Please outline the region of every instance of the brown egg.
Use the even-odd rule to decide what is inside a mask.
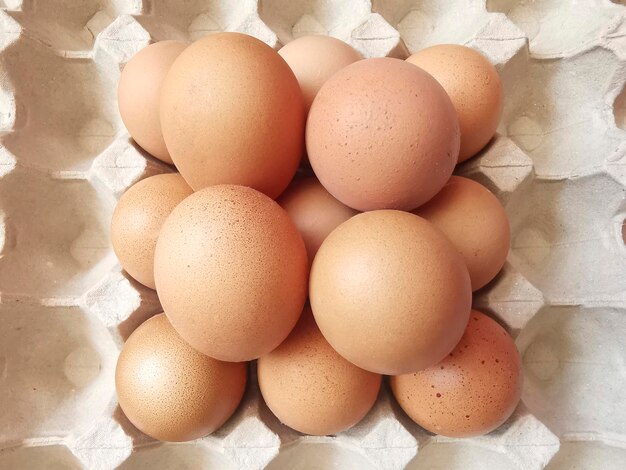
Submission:
[[[193,192],[178,173],[152,176],[138,182],[128,189],[122,196],[118,202],[112,217],[111,228],[112,246],[122,266],[134,279],[151,288],[155,289],[154,274],[154,251],[160,230],[166,218],[179,203]]]
[[[455,349],[441,362],[420,372],[392,377],[391,386],[394,395],[400,405],[413,421],[431,432],[451,437],[467,437],[485,434],[497,428],[513,413],[520,399],[522,380],[520,356],[513,340],[499,324],[482,313],[473,310],[466,331]]]
[[[462,335],[468,320],[471,304],[471,290],[469,276],[462,258],[443,234],[422,218],[406,212],[385,210],[368,212],[354,216],[334,230],[322,244],[312,265],[310,281],[310,302],[317,324],[328,342],[344,357],[361,368],[383,374],[398,374],[412,372],[428,367],[442,360],[454,347]]]
[[[188,345],[174,330],[164,314],[159,314],[140,325],[127,340],[118,359],[115,381],[120,406],[128,418],[139,430],[156,439],[176,442],[196,439],[211,433],[224,424],[236,409],[244,393],[247,379],[247,363],[222,362],[201,354]]]
[[[504,209],[496,197],[485,186],[466,178],[453,176],[438,194],[426,204],[417,209],[414,213],[428,220],[444,233],[456,247],[463,257],[468,268],[472,285],[474,291],[484,286],[495,277],[505,263],[510,245],[510,226]]]
[[[169,40],[151,44],[134,55],[124,68],[121,74],[118,87],[118,102],[120,114],[126,128],[135,141],[144,149],[158,159],[171,164],[172,160],[166,147],[162,134],[159,116],[160,94],[163,81],[173,62],[188,45],[184,42]]]
[[[256,190],[244,186],[218,185],[198,191],[177,206],[163,225],[155,250],[155,278],[158,295],[166,314],[179,334],[196,349],[216,359],[236,362],[255,359],[277,347],[288,335],[300,316],[307,294],[308,264],[305,246],[297,228],[283,209],[274,201]]]
[[[160,114],[164,137],[175,164],[194,191],[215,184],[236,184],[253,187],[273,198],[277,197],[288,185],[295,173],[304,150],[304,129],[305,115],[302,95],[296,78],[286,62],[270,47],[258,39],[240,33],[218,33],[202,38],[187,48],[172,65],[163,85]]]
[[[327,80],[315,98],[308,117],[306,133],[307,151],[312,168],[322,184],[338,200],[357,210],[392,209],[411,210],[423,204],[437,193],[449,178],[457,161],[459,144],[459,127],[454,107],[443,89],[429,74],[399,59],[376,58],[358,61],[342,69]]]
[[[358,212],[342,204],[326,191],[316,178],[303,178],[294,181],[277,201],[282,206],[292,219],[302,235],[307,251],[309,262],[311,264],[323,240],[339,225],[358,213]]]
[[[352,364],[338,354],[323,337],[316,325],[308,305],[302,314],[298,323],[287,339],[276,349],[258,360],[258,379],[261,392],[266,403],[270,409],[283,423],[300,432],[316,435],[326,435],[339,433],[357,424],[368,412],[376,401],[381,382],[381,375],[364,370]]]
[[[458,162],[463,162],[481,150],[494,135],[499,124],[503,108],[503,87],[497,70],[482,54],[468,47],[451,44],[431,46],[408,57],[407,62],[418,66],[430,74],[443,86],[453,103],[458,115],[461,133],[461,142]]]
[[[290,42],[280,49],[278,53],[282,56],[294,73],[298,80],[303,94],[306,111],[308,111],[317,93],[326,80],[339,70],[352,63],[362,59],[361,55],[349,45],[342,41],[333,37],[320,35],[301,36]]]

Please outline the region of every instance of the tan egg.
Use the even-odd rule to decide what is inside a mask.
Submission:
[[[302,314],[298,323],[287,339],[276,349],[258,360],[258,379],[261,392],[266,403],[272,412],[286,425],[300,432],[315,435],[326,435],[339,433],[353,426],[363,419],[376,401],[381,382],[381,375],[364,370],[352,364],[338,354],[323,337],[316,325],[308,305]]]
[[[383,374],[401,374],[426,368],[442,360],[454,347],[462,335],[468,320],[471,304],[471,290],[469,276],[462,258],[443,234],[422,218],[406,212],[385,210],[368,212],[354,216],[334,230],[322,244],[312,265],[309,291],[311,306],[321,332],[338,353],[361,368]]]
[[[210,434],[227,421],[239,405],[245,390],[247,375],[247,363],[222,362],[199,353],[186,343],[174,330],[164,314],[159,314],[140,325],[127,340],[118,359],[115,381],[120,406],[128,418],[139,430],[156,439],[175,442],[192,440]]]
[[[164,138],[174,162],[184,178],[194,190],[217,184],[235,184],[249,186],[275,198],[285,189],[295,174],[304,150],[304,136],[305,114],[302,95],[296,78],[286,62],[269,46],[254,37],[238,33],[217,33],[200,39],[187,48],[173,64],[164,82],[161,97],[160,115]]]
[[[242,361],[255,359],[277,347],[288,335],[300,316],[307,294],[308,264],[305,246],[298,230],[284,210],[274,201],[256,190],[247,187],[228,185],[217,185],[198,191],[177,206],[163,225],[155,250],[155,278],[158,295],[165,312],[179,334],[196,349],[216,359],[231,361]]]
[[[474,291],[484,286],[495,277],[505,263],[510,245],[510,226],[504,209],[496,197],[485,186],[466,178],[453,176],[438,194],[426,204],[417,209],[414,213],[428,220],[444,233],[456,247],[463,257],[467,266]]]
[[[326,80],[339,70],[352,63],[362,59],[361,55],[349,45],[342,41],[333,37],[320,35],[309,35],[300,37],[290,42],[277,52],[283,57],[294,73],[300,85],[304,99],[305,107],[307,113],[317,93]]]
[[[339,225],[358,213],[358,212],[346,206],[338,201],[324,189],[316,178],[302,178],[294,181],[277,201],[287,212],[298,228],[303,238],[307,251],[309,261],[311,264],[323,240]]]
[[[380,209],[412,210],[433,197],[449,178],[457,161],[459,145],[459,132],[458,121],[453,105],[443,89],[429,74],[399,59],[377,58],[358,61],[342,69],[327,80],[315,98],[308,117],[306,133],[306,143],[310,163],[318,179],[333,196],[348,206],[361,211]]]
[[[521,361],[519,353],[513,340],[499,324],[482,313],[473,310],[466,330],[458,345],[442,362],[420,372],[392,377],[391,386],[394,395],[400,405],[413,421],[431,432],[451,437],[467,437],[485,434],[497,428],[513,413],[520,399],[522,383]]]
[[[488,59],[473,49],[461,45],[445,44],[433,46],[422,50],[409,57],[406,61],[418,66],[430,74],[443,86],[453,103],[458,115],[461,133],[461,141],[458,162],[466,160],[480,151],[494,135],[499,124],[503,108],[503,87],[498,72]]]
[[[151,44],[134,55],[124,68],[121,74],[118,87],[118,102],[120,114],[125,126],[132,137],[142,148],[155,157],[169,164],[173,163],[165,144],[162,134],[159,116],[160,94],[163,81],[173,62],[188,45],[184,42],[169,40]]]
[[[140,181],[129,188],[122,196],[118,202],[112,217],[111,228],[112,246],[123,268],[135,279],[150,288],[155,289],[154,274],[154,252],[161,227],[167,217],[180,202],[192,193],[191,189],[178,173],[152,176]]]

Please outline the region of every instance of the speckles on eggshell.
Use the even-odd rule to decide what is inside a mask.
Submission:
[[[483,434],[492,431],[506,420],[514,410],[520,398],[522,378],[520,356],[510,335],[502,335],[503,328],[494,321],[480,312],[472,311],[470,323],[454,352],[465,351],[465,355],[455,358],[457,368],[451,368],[440,365],[423,370],[417,373],[391,377],[392,390],[400,405],[415,422],[428,430],[452,437],[463,437]],[[442,362],[447,366],[453,361],[447,356]],[[433,396],[434,381],[437,385],[437,394]],[[438,418],[431,415],[442,410]],[[406,399],[410,395],[413,399]]]

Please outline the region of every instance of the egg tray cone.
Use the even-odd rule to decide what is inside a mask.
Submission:
[[[496,0],[266,1],[83,0],[1,0],[0,23],[0,469],[165,469],[169,468],[270,469],[312,468],[375,469],[516,469],[626,469],[626,341],[626,249],[622,230],[626,213],[626,7],[610,0],[535,2]],[[455,42],[479,49],[497,65],[505,87],[505,109],[498,134],[479,156],[460,166],[457,172],[487,185],[505,205],[513,229],[512,248],[502,273],[475,296],[474,306],[497,318],[515,337],[523,359],[525,380],[521,405],[504,426],[484,437],[455,440],[431,435],[412,423],[391,399],[386,385],[367,419],[349,431],[331,437],[306,437],[281,425],[262,402],[252,368],[251,385],[240,408],[222,429],[210,436],[185,444],[158,443],[135,429],[117,407],[113,377],[117,356],[125,338],[145,319],[161,310],[156,294],[123,274],[109,243],[109,223],[117,197],[138,179],[172,169],[147,155],[130,140],[117,113],[116,87],[121,69],[133,54],[154,40],[193,39],[218,31],[245,31],[276,47],[304,34],[328,34],[347,41],[366,57],[391,56],[403,58],[426,45]]]

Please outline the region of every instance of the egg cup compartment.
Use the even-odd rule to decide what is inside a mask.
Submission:
[[[548,58],[557,58],[571,56],[600,44],[606,44],[623,32],[624,12],[620,6],[608,0],[596,0],[581,2],[574,0],[556,0],[537,2],[521,2],[514,0],[487,0],[488,11],[503,13],[524,32],[528,38],[530,50],[535,57]]]
[[[3,297],[49,299],[52,304],[72,304],[118,264],[109,242],[109,225],[115,201],[112,195],[98,192],[87,180],[56,179],[45,173],[19,166],[0,181],[0,194],[3,204],[4,245],[2,252],[0,275],[0,287]]]
[[[119,15],[127,13],[138,13],[142,0],[83,0],[79,2],[69,2],[61,0],[23,0],[19,3],[13,0],[13,6],[5,5],[13,11],[9,14],[32,33],[33,38],[44,46],[55,50],[60,55],[79,55],[81,51],[86,51],[90,50],[97,35]]]
[[[171,466],[261,469],[293,468],[304,464],[350,468],[513,468],[558,470],[578,465],[588,468],[626,467],[623,354],[626,248],[621,234],[626,211],[623,195],[626,184],[626,73],[625,8],[609,0],[548,2],[395,0],[306,1],[268,0],[225,1],[119,0],[64,2],[57,0],[2,0],[0,8],[0,318],[4,327],[0,356],[0,468],[40,469],[44,464],[72,469],[161,468]],[[174,170],[149,156],[130,140],[117,112],[116,89],[120,71],[133,54],[153,40],[173,39],[190,40],[221,30],[246,32],[277,48],[292,39],[312,32],[333,35],[350,43],[366,57],[389,55],[402,58],[418,49],[439,42],[462,43],[481,50],[499,67],[505,89],[505,110],[499,133],[478,156],[459,166],[456,172],[483,183],[504,202],[513,229],[512,248],[503,271],[474,297],[474,306],[497,318],[513,334],[522,353],[526,382],[520,407],[504,426],[484,437],[454,440],[431,435],[412,422],[397,406],[385,385],[369,416],[351,430],[331,437],[305,436],[282,425],[262,401],[252,366],[249,389],[235,415],[215,434],[186,444],[158,443],[134,428],[117,406],[112,376],[122,341],[145,319],[161,311],[156,293],[123,274],[109,243],[109,223],[115,201],[129,186],[145,176]]]
[[[624,143],[626,133],[617,127],[613,113],[613,105],[624,84],[624,63],[613,51],[596,47],[564,60],[542,60],[530,55],[527,50],[522,50],[500,69],[503,81],[505,101],[503,116],[499,131],[510,138],[533,159],[537,177],[544,179],[563,179],[569,177],[575,178],[601,171],[607,158],[613,159],[623,156],[626,151]]]
[[[194,442],[189,444],[167,443],[155,443],[151,445],[139,448],[126,460],[117,468],[120,470],[141,470],[153,468],[205,469],[236,470],[237,468],[234,463],[225,458],[223,454],[201,443]]]
[[[91,160],[112,142],[122,126],[116,106],[116,77],[102,73],[94,62],[86,58],[67,58],[26,35],[22,36],[2,51],[1,62],[7,76],[3,78],[4,85],[10,87],[15,103],[15,125],[11,132],[3,138],[3,145],[18,160],[20,165],[62,176],[87,170],[91,164]]]
[[[623,436],[626,432],[626,378],[624,374],[624,364],[623,339],[626,334],[626,316],[623,308],[567,306],[550,306],[543,309],[532,319],[516,339],[523,360],[525,377],[522,399],[529,410],[559,437],[566,437],[582,432],[595,436]]]
[[[258,16],[258,0],[244,0],[236,2],[225,0],[192,0],[185,3],[185,8],[181,9],[180,2],[175,0],[151,0],[145,4],[147,14],[136,17],[155,40],[176,39],[187,41],[194,41],[208,34],[223,31],[246,32],[264,41],[272,47],[276,46],[277,42],[276,35]]]
[[[26,446],[3,449],[0,453],[0,468],[11,469],[39,469],[43,468],[63,470],[80,470],[83,468],[80,462],[67,447],[61,444],[54,444],[50,445],[46,445],[30,447]]]
[[[564,440],[561,444],[561,448],[554,458],[546,468],[546,470],[569,470],[577,467],[582,469],[593,468],[601,461],[603,470],[621,470],[626,459],[626,447],[623,442],[612,441],[606,442],[595,440],[593,436],[588,436],[579,440]]]
[[[21,303],[0,305],[0,321],[3,326],[3,335],[0,344],[0,406],[3,412],[0,416],[0,425],[3,447],[12,447],[24,442],[44,443],[59,442],[73,433],[84,431],[91,427],[93,421],[106,413],[108,404],[115,398],[113,376],[118,350],[109,333],[98,320],[75,307],[46,307]],[[0,463],[3,457],[0,452]]]
[[[365,57],[392,56],[406,57],[406,50],[400,39],[400,33],[388,24],[382,16],[372,10],[371,0],[354,0],[349,2],[316,0],[297,2],[286,0],[261,0],[260,16],[268,26],[276,32],[279,42],[284,44],[298,37],[313,34],[320,34],[332,36],[342,40],[351,45]]]
[[[437,44],[463,44],[480,50],[496,65],[506,63],[514,53],[525,46],[526,40],[523,32],[501,14],[495,14],[487,11],[484,0],[455,0],[442,3],[435,0],[418,1],[414,0],[374,0],[372,8],[380,14],[398,31],[409,54],[413,53],[420,49]]]

